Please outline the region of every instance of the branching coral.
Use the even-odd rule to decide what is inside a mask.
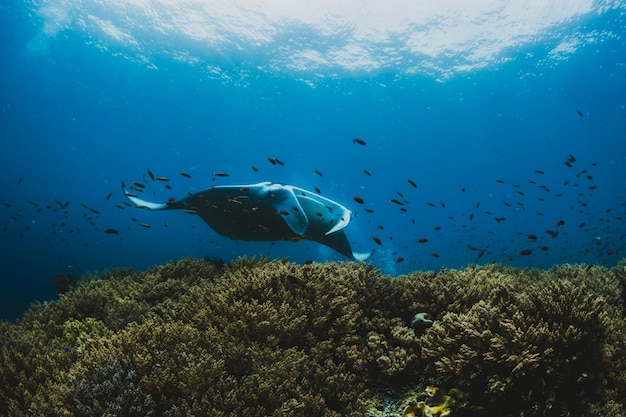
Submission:
[[[549,271],[519,270],[497,265],[411,274],[393,280],[367,264],[331,263],[300,266],[281,260],[242,258],[229,265],[209,260],[184,259],[139,272],[123,268],[84,278],[56,302],[34,305],[18,324],[0,324],[0,415],[84,416],[113,414],[174,416],[197,415],[302,415],[321,416],[360,415],[378,387],[392,388],[429,381],[461,387],[472,405],[499,415],[539,414],[596,415],[624,412],[626,364],[626,327],[623,314],[624,265],[611,271],[598,267],[562,266]],[[422,312],[429,312],[428,326],[411,327],[412,318]]]
[[[475,402],[478,397],[489,398],[492,407],[503,413],[549,411],[570,414],[603,395],[601,387],[607,385],[601,359],[624,334],[624,323],[619,306],[607,304],[606,299],[616,300],[614,284],[600,285],[606,277],[581,274],[582,268],[576,268],[577,274],[571,274],[573,268],[569,266],[542,274],[534,273],[532,281],[516,274],[508,276],[497,275],[497,281],[483,284],[484,291],[478,302],[468,309],[444,313],[422,337],[422,358],[432,363],[432,370],[472,393]]]

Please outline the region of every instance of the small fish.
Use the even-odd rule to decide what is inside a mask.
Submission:
[[[415,188],[418,188],[417,184],[412,180],[411,179],[407,179],[407,182],[412,186]],[[464,192],[464,189],[463,190]]]
[[[352,198],[354,199],[353,200],[359,204],[364,204],[364,200],[360,197],[356,196]]]
[[[485,254],[485,250],[482,250],[478,253],[477,258],[479,259]]]
[[[559,220],[556,225],[558,226],[556,227],[560,227],[564,225],[565,225],[565,224],[564,220]]]
[[[550,248],[547,246],[543,245],[538,248],[543,251],[546,251]]]
[[[578,227],[581,228],[585,226],[586,224],[587,223],[583,222],[581,223],[580,223]]]
[[[376,244],[381,245],[382,243],[381,239],[375,236],[372,236],[371,238]]]
[[[115,229],[109,228],[104,231],[105,234],[119,234],[119,231]]]
[[[530,240],[536,240],[537,238],[537,236],[533,234],[527,234],[526,237]]]
[[[391,199],[389,200],[388,201],[388,202],[399,205],[403,205],[405,204],[396,199]]]
[[[268,157],[267,159],[272,165],[276,165],[277,162],[275,158]]]
[[[417,242],[420,243],[424,243],[428,242],[428,239],[426,238],[421,238],[417,239]]]
[[[437,258],[441,257],[440,256],[438,253],[431,253],[431,256]]]
[[[187,173],[183,172],[181,172],[180,175],[187,178],[191,178],[191,175]]]
[[[286,210],[281,210],[277,212],[277,213],[281,215],[288,216],[290,213]]]
[[[314,172],[321,177],[323,177],[323,175],[319,170],[315,169]]]
[[[364,169],[361,171],[367,175],[367,176],[371,176],[371,173],[368,171]]]
[[[140,223],[139,225],[145,228],[150,228],[151,226],[149,224],[145,223]]]
[[[572,163],[568,161],[566,161],[565,160],[564,165],[571,168],[572,167],[573,167]]]
[[[504,180],[498,179],[494,180],[498,183],[500,183],[504,184]]]
[[[524,249],[520,251],[520,255],[523,256],[527,256],[531,254],[532,252],[532,250],[528,249]]]
[[[144,184],[136,182],[137,181],[132,181],[132,184],[137,187],[141,189],[143,189],[147,187]]]
[[[542,175],[546,173],[545,172],[541,170],[535,170],[535,172]]]
[[[398,257],[395,262],[398,263],[400,263],[404,261],[404,258],[402,257]]]
[[[298,290],[303,289],[307,286],[306,285],[305,282],[292,275],[288,275],[286,276],[287,280],[292,287],[293,288]]]
[[[373,209],[369,209],[368,208],[364,209],[365,212],[370,213],[374,213],[374,210]]]
[[[317,187],[314,187],[314,190],[317,192],[315,193],[321,194],[321,190]]]
[[[147,172],[149,176],[151,179],[152,180],[154,181],[156,177],[153,174],[150,170],[151,169],[147,169]]]
[[[160,176],[158,177],[154,177],[154,180],[159,181],[165,182],[169,181],[169,178],[167,177]]]
[[[576,108],[576,110],[577,114],[581,117],[585,116],[584,115],[582,111],[580,109]]]
[[[282,161],[277,158],[273,158],[277,164],[283,166],[285,165]]]
[[[213,175],[213,177],[229,177],[230,175],[228,173],[224,172],[215,172],[211,175]]]
[[[554,239],[557,235],[558,237],[558,233],[557,231],[549,230],[551,229],[546,229],[545,232],[552,236]]]
[[[357,143],[363,146],[367,145],[366,144],[366,143],[363,139],[359,138],[353,138],[353,143]]]
[[[574,163],[572,162],[576,162],[576,158],[570,153],[568,156],[568,161]]]
[[[34,206],[38,206],[38,203],[32,200],[27,200],[28,203]]]
[[[255,166],[251,166],[251,168],[254,172],[258,172],[259,170],[259,168]]]
[[[106,196],[105,201],[107,201],[111,198],[112,194],[112,192],[111,192]]]

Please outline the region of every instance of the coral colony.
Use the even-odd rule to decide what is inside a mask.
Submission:
[[[410,274],[392,279],[366,263],[311,263],[303,266],[279,260],[241,258],[230,265],[208,259],[183,259],[141,272],[120,268],[60,286],[59,301],[34,305],[17,324],[0,323],[0,415],[161,416],[211,415],[292,416],[618,416],[626,413],[626,325],[624,317],[625,261],[612,269],[571,265],[555,267],[547,271],[516,269],[496,264]]]

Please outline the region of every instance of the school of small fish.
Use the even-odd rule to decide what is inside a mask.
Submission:
[[[428,258],[446,266],[446,261],[458,266],[458,247],[467,253],[462,262],[511,262],[549,256],[552,261],[557,262],[611,264],[622,258],[626,241],[626,201],[615,207],[597,207],[593,196],[599,187],[594,178],[598,164],[592,161],[583,163],[570,153],[565,156],[560,169],[535,167],[529,168],[527,179],[512,181],[503,176],[494,178],[488,198],[473,185],[460,182],[456,185],[457,195],[422,195],[420,184],[428,179],[402,178],[384,188],[378,196],[367,193],[352,194],[352,209],[362,228],[372,227],[365,235],[375,251],[388,251],[394,262],[408,264],[419,270]],[[124,232],[142,229],[169,228],[171,223],[151,224],[142,217],[145,213],[137,211],[120,193],[108,190],[98,201],[72,203],[58,199],[48,202],[27,199],[23,201],[8,201],[0,196],[5,222],[2,233],[16,232],[18,237],[23,238],[44,210],[58,214],[48,240],[69,244],[70,235],[80,234],[83,227],[89,227],[114,239],[123,239]],[[131,181],[126,195],[137,196],[156,188],[154,192],[173,194],[170,177],[156,174],[147,168],[140,180]],[[354,172],[354,183],[362,185],[359,190],[368,189],[368,183],[376,180],[376,167],[365,167]],[[317,194],[333,180],[318,167],[309,167]],[[112,224],[102,218],[102,213],[111,208],[124,211],[128,217],[128,224]],[[70,210],[79,210],[85,224],[69,226]],[[225,171],[214,171],[208,175],[216,182],[234,176]],[[280,170],[286,163],[272,155],[265,161]],[[252,171],[259,174],[259,181],[268,180],[262,175],[262,162],[258,160],[256,165],[251,165]],[[359,137],[351,139],[357,151],[368,143]],[[516,235],[511,235],[509,225],[503,234],[503,225],[512,224],[518,229]],[[192,174],[180,172],[181,181],[192,180]],[[170,195],[166,204],[176,204],[176,198]],[[20,178],[15,181],[19,187],[27,179]],[[282,210],[277,215],[288,216],[289,212]],[[238,196],[233,196],[233,203],[239,203]],[[385,224],[385,219],[391,219],[393,224]],[[457,254],[454,258],[447,256],[451,252]],[[556,204],[560,211],[551,209]],[[396,225],[403,224],[400,231]]]

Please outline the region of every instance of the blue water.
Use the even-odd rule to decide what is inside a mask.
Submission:
[[[217,257],[229,261],[246,254],[303,261],[345,260],[342,256],[314,242],[239,242],[220,236],[194,216],[177,211],[153,212],[126,207],[120,183],[146,182],[145,199],[161,202],[217,185],[277,182],[314,190],[350,208],[356,215],[345,230],[357,251],[375,251],[369,261],[389,274],[497,262],[519,267],[545,268],[564,263],[615,265],[623,257],[626,240],[626,80],[625,7],[619,2],[589,2],[588,8],[540,28],[524,29],[522,23],[542,21],[539,17],[511,15],[513,34],[490,29],[464,42],[445,41],[465,33],[443,15],[377,41],[345,35],[354,28],[371,28],[371,24],[345,21],[361,17],[347,14],[335,31],[316,28],[314,24],[265,20],[260,27],[222,22],[196,7],[170,6],[177,12],[197,13],[227,39],[208,42],[181,30],[164,30],[175,16],[158,8],[144,15],[112,3],[110,10],[98,3],[26,2],[11,0],[0,6],[2,74],[0,78],[1,197],[0,214],[1,275],[0,318],[15,319],[33,302],[56,299],[53,276],[58,273],[85,274],[122,266],[141,269],[181,257]],[[431,52],[409,48],[412,31],[421,31]],[[171,189],[147,178],[147,168],[157,176],[169,176]],[[485,26],[498,17],[498,7],[485,13]],[[279,158],[285,166],[269,164],[269,157]],[[374,33],[386,29],[382,16]],[[213,178],[213,172],[227,172],[231,176]],[[103,233],[108,228],[120,230],[118,235]],[[366,202],[362,206],[352,199],[357,195]],[[367,145],[352,142],[359,136]],[[89,18],[99,17],[99,28]]]

